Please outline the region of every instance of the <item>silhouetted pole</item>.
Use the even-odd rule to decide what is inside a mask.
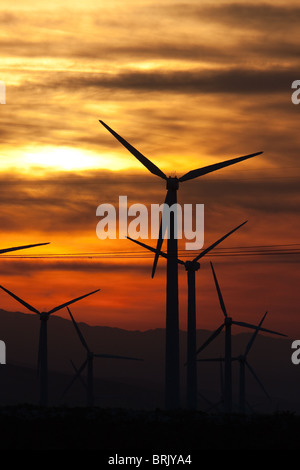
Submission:
[[[40,316],[41,323],[40,326],[40,346],[39,359],[40,389],[40,406],[48,406],[48,361],[47,334],[47,330],[48,314],[43,312],[42,312]]]
[[[94,357],[93,353],[88,353],[88,358],[87,377],[87,388],[88,386],[87,393],[87,406],[92,407],[94,404],[94,400],[93,379],[94,381],[93,374],[93,361]]]
[[[232,372],[231,349],[231,330],[232,320],[230,317],[226,317],[225,320],[225,395],[224,399],[225,405],[225,410],[227,413],[231,413],[232,405]]]
[[[240,413],[243,414],[244,414],[246,409],[245,396],[245,361],[242,357],[239,362],[240,364],[240,380],[239,401],[239,405]]]
[[[188,280],[188,315],[187,338],[187,408],[194,410],[197,408],[197,374],[196,351],[196,303],[195,280],[195,272],[200,269],[200,264],[197,262],[191,262],[187,261],[185,264]]]
[[[179,319],[178,296],[178,264],[177,260],[178,256],[177,229],[175,229],[175,218],[172,212],[170,218],[169,237],[167,241],[167,251],[168,255],[167,262],[167,277],[166,300],[166,348],[165,353],[166,357],[165,364],[165,407],[168,409],[175,409],[180,407],[180,383],[179,360]],[[167,187],[169,195],[168,203],[169,207],[177,203],[177,191],[179,186],[177,178],[168,178],[167,183]]]

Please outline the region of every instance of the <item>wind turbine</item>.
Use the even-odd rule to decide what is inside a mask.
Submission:
[[[178,285],[178,266],[177,262],[178,254],[178,247],[176,235],[175,217],[174,212],[170,212],[170,224],[168,232],[167,249],[168,256],[167,261],[166,312],[166,343],[165,366],[165,406],[169,409],[177,409],[180,405],[179,350]],[[177,192],[180,183],[196,178],[261,154],[262,152],[255,153],[210,165],[190,171],[179,178],[170,176],[168,177],[154,164],[117,133],[101,120],[99,122],[133,155],[153,174],[166,181],[166,186],[167,192],[164,204],[170,208],[177,203]],[[161,224],[157,245],[158,252],[160,251],[163,241],[162,225]],[[160,254],[156,253],[153,266],[152,277],[154,276],[159,255]]]
[[[217,291],[220,305],[225,318],[223,323],[219,327],[203,344],[196,352],[196,355],[202,351],[219,335],[225,326],[225,376],[224,397],[225,411],[230,413],[232,408],[232,366],[231,343],[231,326],[235,325],[252,329],[282,336],[286,336],[286,335],[270,330],[244,322],[236,321],[229,317],[227,313],[224,301],[222,295],[214,269],[212,263],[210,263],[212,270]]]
[[[71,300],[52,309],[47,312],[41,312],[2,286],[0,286],[1,289],[7,293],[21,304],[31,311],[39,315],[41,321],[40,328],[39,340],[38,359],[38,372],[40,376],[40,406],[47,406],[48,400],[48,359],[47,336],[47,322],[51,314],[58,311],[65,307],[82,299],[99,291],[100,289],[91,292]]]
[[[119,359],[126,360],[130,360],[141,361],[142,359],[135,358],[124,356],[108,354],[96,354],[91,351],[71,312],[69,308],[67,307],[70,316],[76,331],[82,344],[86,351],[87,355],[85,360],[68,386],[65,390],[63,394],[67,392],[77,378],[80,377],[81,372],[87,367],[87,386],[86,384],[87,392],[87,406],[93,406],[94,402],[93,377],[93,364],[94,358]]]
[[[259,329],[263,322],[267,314],[267,311],[262,318],[256,330],[253,334],[251,338],[246,347],[244,354],[238,356],[231,359],[234,361],[236,360],[239,361],[240,368],[239,383],[239,404],[240,412],[244,415],[246,408],[246,403],[245,382],[245,366],[246,366],[262,390],[269,400],[272,401],[269,395],[265,389],[262,383],[259,379],[247,360],[247,356],[252,346],[259,331]]]
[[[246,347],[244,354],[234,357],[232,357],[232,361],[238,361],[240,366],[239,373],[239,410],[241,414],[244,414],[246,409],[246,404],[245,381],[245,368],[247,367],[262,390],[269,400],[271,401],[271,397],[267,392],[262,383],[259,379],[247,360],[247,356],[253,344],[261,326],[268,312],[266,312],[262,318],[255,331],[251,337]],[[220,365],[226,359],[222,358],[210,359],[208,358],[199,360],[199,362],[220,362]],[[280,332],[275,334],[281,334]]]
[[[192,260],[184,261],[178,258],[177,259],[178,264],[184,265],[187,273],[188,293],[187,338],[187,407],[190,409],[197,409],[197,375],[196,352],[196,297],[195,274],[200,268],[200,264],[198,261],[234,232],[247,223],[247,220],[245,222],[236,227],[201,252]],[[169,255],[152,247],[128,237],[127,238],[141,246],[163,257],[168,259]]]
[[[51,242],[46,242],[48,243],[43,243],[27,245],[12,247],[8,248],[0,249],[0,254],[1,254],[13,251],[21,250],[30,248],[40,246],[49,244]]]

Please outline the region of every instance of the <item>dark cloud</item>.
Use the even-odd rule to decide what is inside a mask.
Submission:
[[[247,30],[251,28],[257,29],[261,29],[262,32],[266,31],[287,32],[290,28],[299,26],[300,16],[300,10],[299,6],[291,5],[276,5],[269,3],[258,3],[243,2],[221,3],[217,5],[195,5],[192,1],[171,6],[173,8],[167,7],[169,13],[179,15],[182,17],[191,16],[195,19],[203,21],[209,21],[212,23],[220,23],[236,29],[242,29]]]
[[[222,93],[237,94],[266,94],[283,93],[290,96],[291,83],[296,79],[297,71],[292,67],[280,67],[265,69],[243,68],[230,67],[227,69],[179,71],[173,70],[158,70],[149,72],[125,71],[116,74],[96,73],[50,73],[40,74],[38,86],[41,90],[46,89],[53,90],[64,89],[70,92],[80,90],[84,93],[88,88],[103,89],[129,90],[133,92],[163,92],[191,94],[218,94]],[[22,83],[23,91],[27,94],[35,94],[38,84]]]
[[[99,204],[109,203],[118,208],[119,196],[124,195],[128,196],[128,206],[134,203],[144,203],[150,208],[151,204],[162,204],[165,196],[165,185],[153,176],[131,175],[125,172],[120,173],[95,171],[85,175],[65,173],[39,178],[15,178],[1,174],[1,208],[0,212],[2,233],[21,230],[31,231],[38,230],[52,237],[59,232],[71,234],[77,233],[95,235],[96,224],[100,219],[96,217],[96,209]],[[230,207],[245,214],[256,213],[276,216],[282,214],[294,216],[299,206],[299,182],[297,178],[268,174],[265,169],[263,174],[256,173],[252,180],[248,175],[239,173],[233,178],[226,179],[226,174],[210,175],[181,185],[178,200],[182,203],[204,203],[214,214]]]

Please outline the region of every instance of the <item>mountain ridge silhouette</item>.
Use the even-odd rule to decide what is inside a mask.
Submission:
[[[85,322],[77,322],[91,349],[96,353],[118,354],[142,358],[144,362],[128,361],[118,361],[111,359],[95,359],[94,370],[96,396],[106,390],[108,397],[97,400],[97,404],[105,406],[142,407],[150,408],[163,407],[165,337],[163,328],[145,330],[127,330],[115,327],[103,326],[92,326]],[[0,365],[1,403],[12,402],[12,396],[15,396],[15,402],[34,401],[38,390],[38,383],[36,370],[38,346],[39,318],[35,314],[7,311],[0,308],[0,339],[6,343],[7,365]],[[271,335],[259,334],[249,356],[249,361],[274,401],[270,405],[250,376],[245,378],[249,402],[263,411],[278,409],[286,409],[300,414],[300,404],[297,399],[300,394],[300,383],[297,366],[291,363],[291,340],[287,338],[271,337]],[[61,393],[74,373],[70,360],[78,366],[84,361],[85,353],[70,319],[52,315],[48,323],[49,369],[50,375],[49,384],[52,403],[75,403],[85,405],[85,389],[78,380],[62,400]],[[220,401],[220,381],[219,364],[199,363],[198,362],[198,391],[212,401]],[[186,367],[186,331],[180,330],[181,400],[181,406],[185,407]],[[224,336],[222,333],[198,358],[224,356]],[[232,348],[233,356],[243,353],[252,333],[233,333]],[[238,400],[238,365],[233,363],[233,376],[234,400]],[[201,344],[210,335],[212,331],[199,329],[197,333],[197,344]],[[199,397],[199,406],[205,411],[209,406]]]

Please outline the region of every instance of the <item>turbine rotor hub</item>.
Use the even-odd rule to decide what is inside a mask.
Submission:
[[[179,189],[179,181],[177,177],[168,177],[166,186],[167,190],[171,190],[176,191]]]
[[[41,312],[40,315],[40,320],[47,321],[49,317],[49,316],[48,312]]]
[[[185,267],[186,271],[193,271],[195,272],[199,270],[200,268],[200,263],[196,261],[186,261],[185,263]]]

